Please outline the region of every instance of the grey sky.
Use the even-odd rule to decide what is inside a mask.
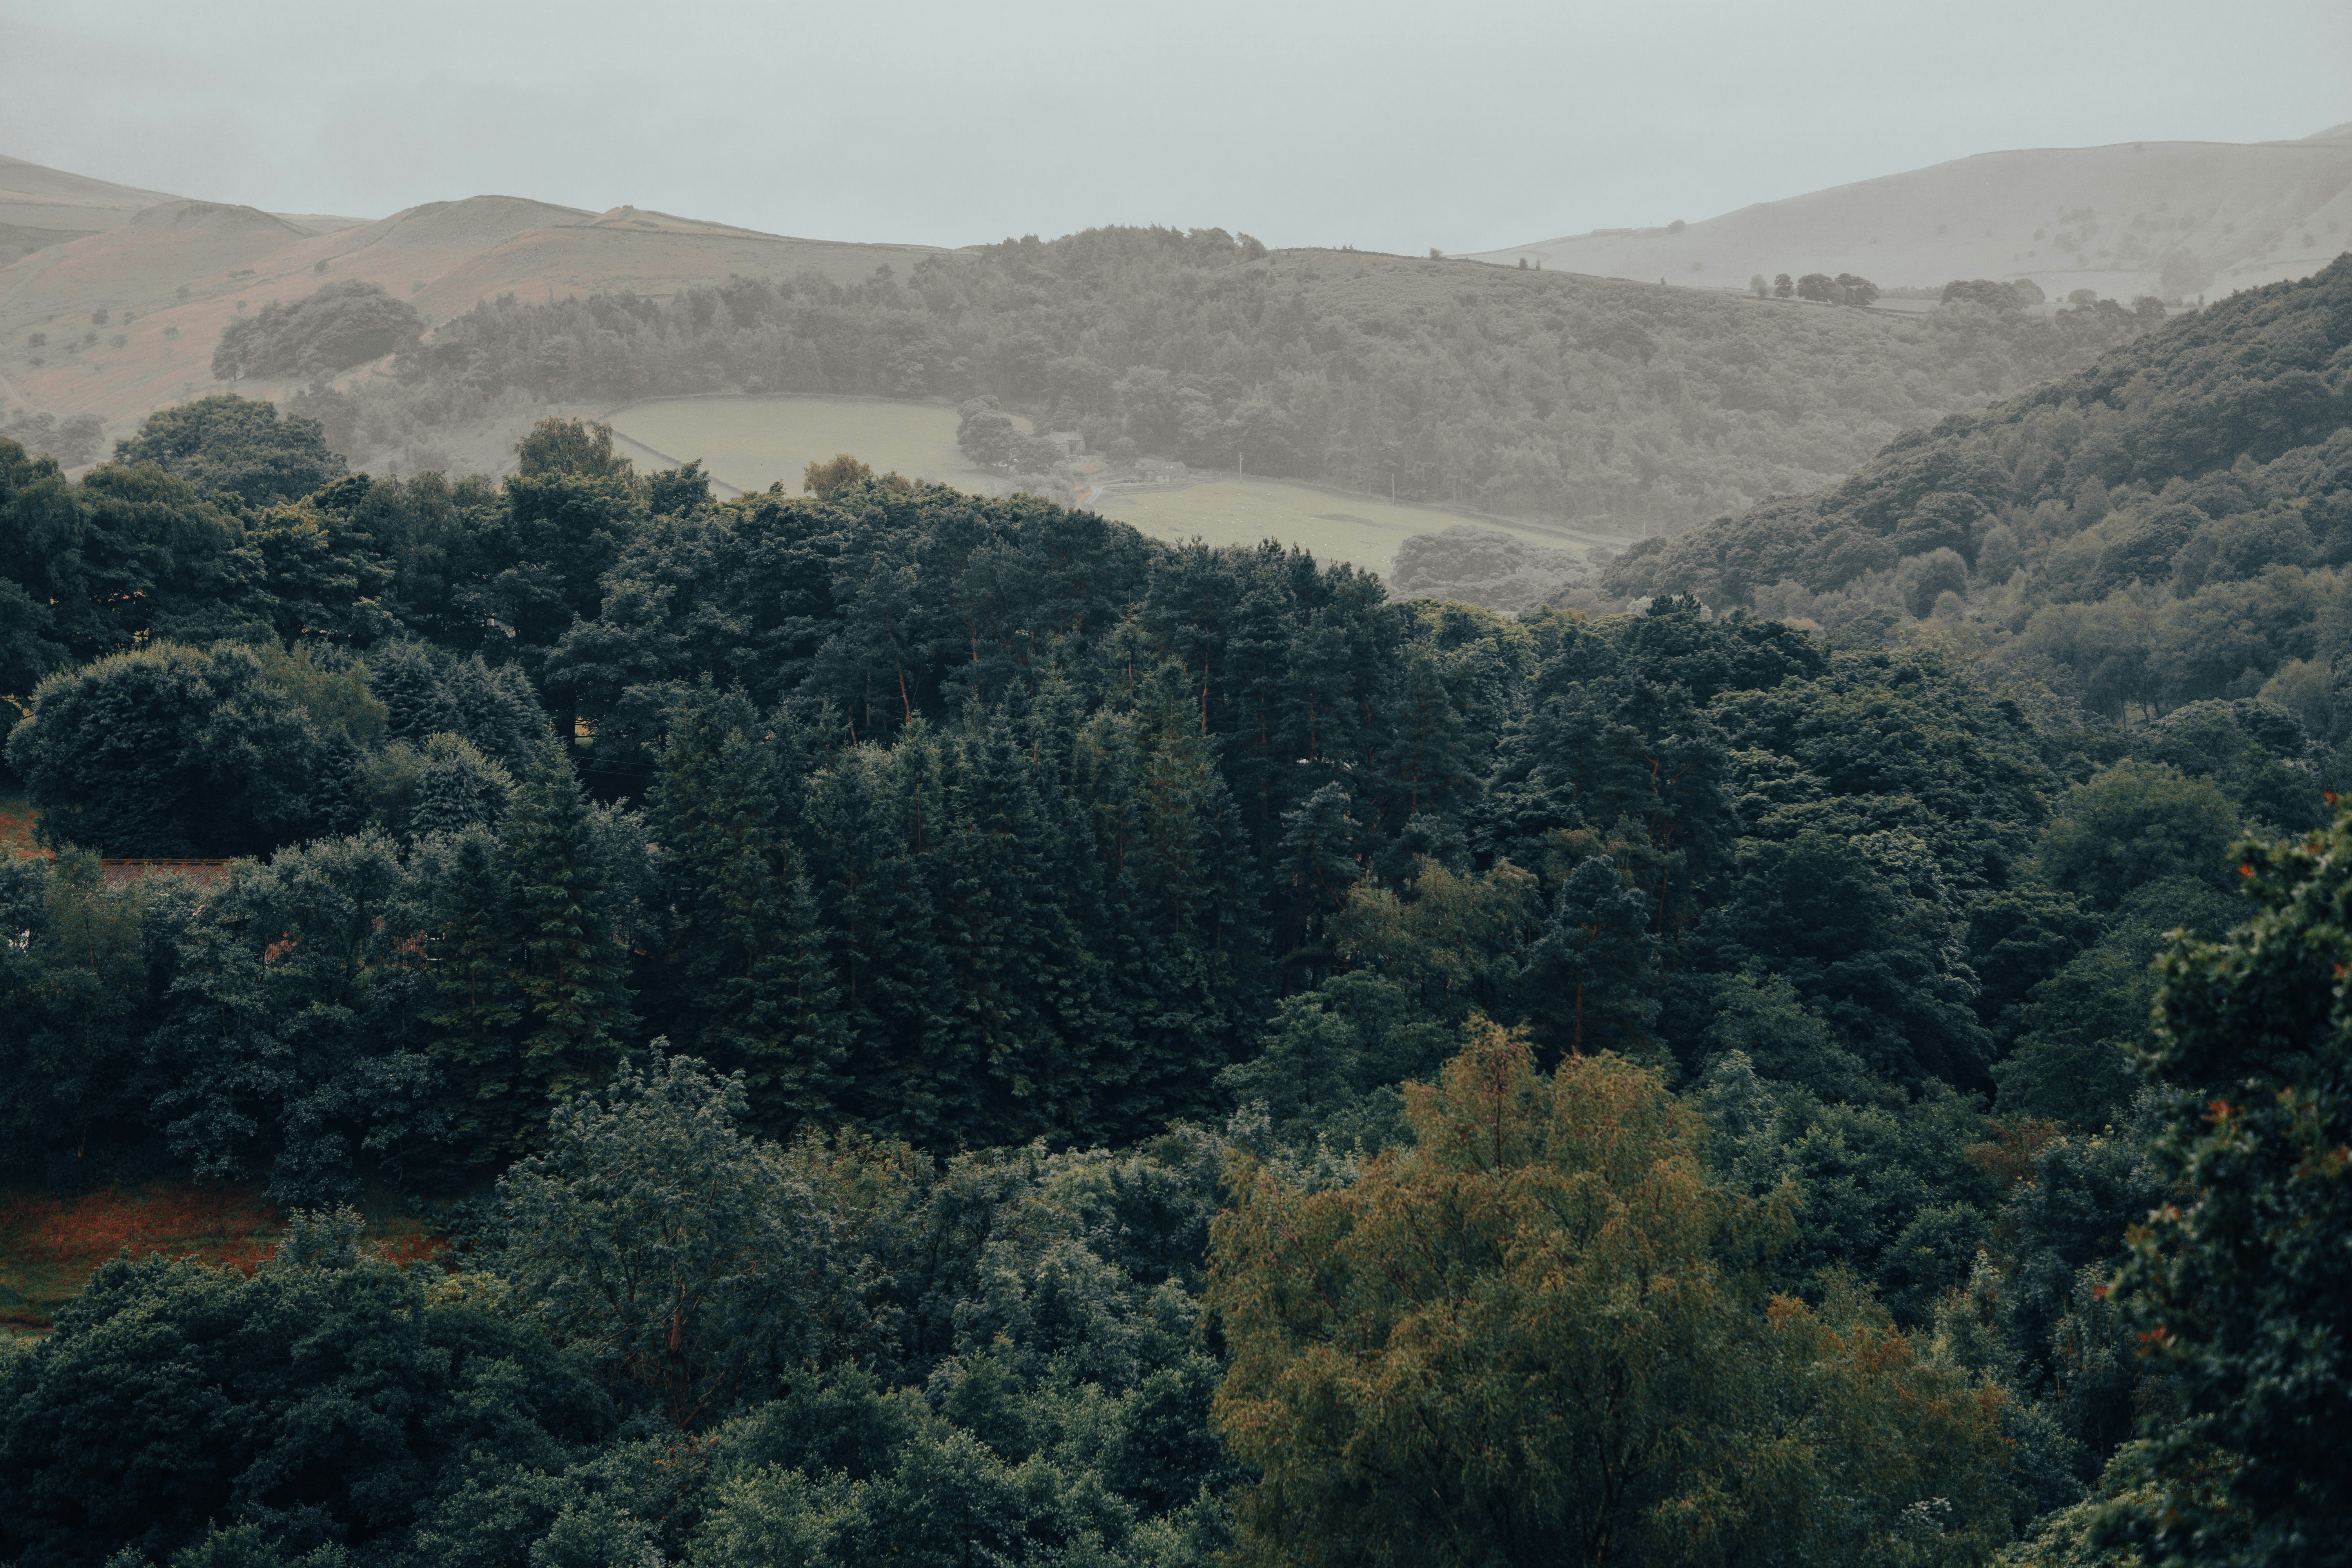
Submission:
[[[1024,4],[531,4],[432,0],[361,6],[310,0],[0,2],[0,152],[135,185],[273,208],[376,216],[423,201],[499,191],[600,210],[622,202],[801,236],[960,244],[1121,221],[1223,226],[1278,245],[1324,243],[1405,251],[1481,248],[1602,226],[1658,224],[1999,148],[2168,139],[2291,140],[2352,118],[2352,5],[2339,0],[2106,4],[2014,0],[1906,5],[1718,0],[1675,5],[1202,0],[1181,5],[1043,0]]]

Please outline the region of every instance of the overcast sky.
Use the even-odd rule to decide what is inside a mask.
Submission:
[[[0,0],[0,152],[126,184],[277,210],[378,216],[423,201],[501,192],[598,210],[625,203],[793,235],[957,245],[1118,222],[1225,226],[1281,245],[1324,243],[1405,251],[1480,249],[1601,226],[1664,223],[1994,149],[2168,139],[2293,140],[2352,119],[2352,5],[2344,0],[2105,4],[2012,0],[1908,5],[1718,0],[1687,4],[1227,0],[1121,5],[1088,0],[646,4],[407,0],[358,6],[320,0]]]

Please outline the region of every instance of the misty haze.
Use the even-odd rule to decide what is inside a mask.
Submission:
[[[20,1568],[751,1568],[865,1564],[2297,1567],[2352,1562],[2352,12],[2309,3],[1916,11],[1339,6],[768,8],[121,6],[101,17],[0,0],[0,1564]]]

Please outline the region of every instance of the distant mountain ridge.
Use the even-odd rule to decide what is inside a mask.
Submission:
[[[1474,259],[1709,288],[1742,288],[1756,275],[1855,272],[1886,287],[1934,287],[1957,278],[2032,279],[2053,299],[2079,288],[2126,300],[2139,294],[2190,298],[2310,275],[2352,244],[2352,124],[2294,142],[2240,143],[2149,142],[1991,153],[1742,208],[1716,217],[1663,227],[1597,231],[1476,253]]]

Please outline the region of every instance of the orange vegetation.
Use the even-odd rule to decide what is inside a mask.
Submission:
[[[171,1257],[187,1257],[250,1272],[271,1254],[282,1227],[278,1212],[249,1185],[194,1187],[115,1188],[64,1198],[21,1194],[0,1205],[0,1232],[8,1253],[27,1262],[93,1268],[127,1247],[136,1257],[157,1251]]]
[[[2042,1150],[2063,1135],[2065,1128],[2058,1121],[2029,1118],[1997,1123],[1994,1140],[1971,1145],[1967,1151],[1968,1156],[1986,1171],[2005,1193],[2031,1174],[2035,1159]]]
[[[34,836],[37,814],[20,798],[0,800],[0,856],[26,857],[43,853],[37,846]]]
[[[0,1323],[35,1329],[46,1327],[56,1309],[74,1296],[99,1266],[127,1249],[134,1258],[155,1253],[251,1273],[272,1256],[284,1232],[282,1217],[254,1185],[237,1184],[155,1184],[110,1188],[67,1198],[22,1191],[0,1198]],[[450,1240],[403,1219],[370,1226],[370,1250],[396,1265],[439,1262]]]

